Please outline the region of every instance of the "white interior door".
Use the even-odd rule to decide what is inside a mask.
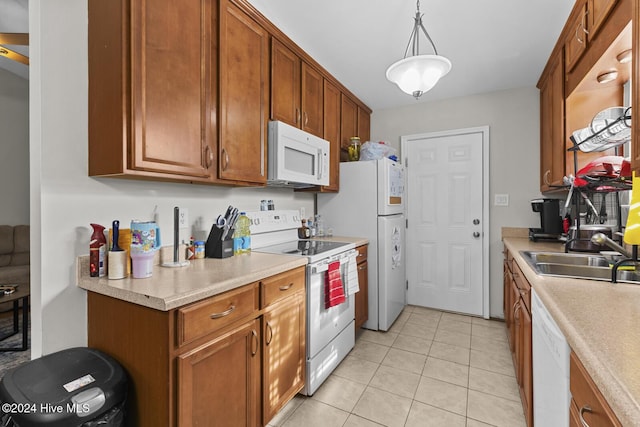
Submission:
[[[402,151],[407,169],[407,253],[408,303],[421,306],[462,313],[488,316],[488,246],[488,204],[488,180],[486,175],[488,167],[488,128],[480,128],[416,135],[402,138]]]

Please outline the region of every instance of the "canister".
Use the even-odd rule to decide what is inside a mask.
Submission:
[[[195,258],[197,259],[201,259],[205,258],[205,245],[204,241],[196,241],[195,244]]]

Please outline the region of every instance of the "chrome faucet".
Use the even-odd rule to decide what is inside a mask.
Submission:
[[[619,268],[622,264],[630,262],[637,263],[637,248],[635,245],[633,253],[629,253],[626,249],[602,233],[596,233],[591,238],[591,242],[596,244],[605,245],[614,250],[622,254],[625,258],[618,261],[613,265],[611,275],[611,279],[612,283],[617,283],[617,272]]]
[[[591,238],[592,243],[601,245],[605,245],[614,250],[622,254],[627,258],[633,258],[633,255],[620,245],[602,233],[595,233]]]

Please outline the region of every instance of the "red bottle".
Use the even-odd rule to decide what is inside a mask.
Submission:
[[[105,261],[106,255],[106,239],[104,233],[105,227],[98,224],[94,224],[90,224],[93,229],[90,244],[90,265],[89,265],[91,277],[102,277],[106,275]]]

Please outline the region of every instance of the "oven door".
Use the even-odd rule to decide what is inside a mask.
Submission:
[[[328,345],[331,341],[355,320],[355,306],[354,295],[348,295],[346,284],[349,252],[331,258],[307,266],[307,306],[308,310],[307,321],[307,350],[308,358],[312,358]],[[325,308],[326,271],[329,263],[341,259],[341,275],[345,288],[346,301],[334,307]]]

